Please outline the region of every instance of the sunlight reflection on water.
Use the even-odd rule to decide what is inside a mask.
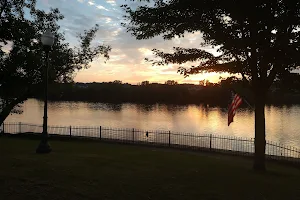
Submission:
[[[135,128],[145,130],[168,130],[178,132],[184,132],[204,134],[209,134],[238,136],[252,138],[254,137],[254,113],[252,110],[243,108],[239,109],[233,122],[228,128],[227,123],[227,109],[215,107],[210,107],[202,105],[184,105],[186,106],[157,104],[153,105],[129,104],[130,103],[120,104],[92,103],[83,102],[49,102],[49,125],[78,126],[82,125],[87,126],[102,126],[120,128]],[[300,147],[300,125],[299,120],[300,110],[300,106],[282,106],[281,107],[269,106],[265,107],[266,115],[266,126],[267,140],[269,140],[292,146]],[[9,116],[6,122],[17,122],[42,124],[43,108],[43,102],[34,99],[30,99],[24,103],[23,109],[24,113],[20,115],[14,114]]]

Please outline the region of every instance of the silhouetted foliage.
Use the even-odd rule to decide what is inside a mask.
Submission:
[[[139,39],[148,39],[158,35],[162,35],[164,39],[170,39],[176,36],[183,37],[186,32],[193,33],[199,31],[202,33],[204,41],[202,46],[212,46],[216,48],[220,54],[217,56],[203,49],[174,47],[173,53],[166,53],[154,48],[153,52],[158,59],[152,60],[153,64],[162,65],[173,63],[181,64],[190,61],[196,61],[197,65],[189,68],[179,67],[178,71],[185,76],[196,74],[203,72],[228,72],[234,74],[241,74],[244,80],[250,87],[254,95],[255,103],[255,156],[254,169],[265,171],[265,116],[264,109],[267,98],[266,97],[269,89],[276,77],[283,76],[290,71],[299,68],[300,64],[300,33],[299,29],[300,25],[300,1],[276,0],[253,0],[249,1],[237,0],[203,0],[199,1],[191,0],[172,0],[168,1],[160,0],[155,0],[151,4],[143,6],[138,6],[133,9],[126,5],[123,6],[127,14],[125,17],[128,21],[123,24],[132,35]]]
[[[9,41],[12,45],[11,50],[5,52],[2,48],[2,44],[0,43],[0,125],[4,121],[9,114],[17,105],[21,103],[34,93],[42,89],[41,85],[43,77],[43,69],[45,66],[45,57],[40,39],[45,30],[49,28],[53,33],[55,37],[55,42],[50,53],[49,82],[72,82],[74,73],[78,70],[89,67],[89,63],[99,55],[103,55],[107,60],[109,57],[108,53],[111,48],[105,45],[100,45],[92,46],[91,44],[98,29],[98,25],[89,30],[85,30],[83,33],[78,35],[79,43],[79,47],[71,48],[69,43],[65,42],[64,34],[60,32],[58,22],[64,18],[58,9],[51,9],[49,13],[36,9],[34,0],[2,0],[0,6],[0,41],[6,45]],[[31,17],[24,18],[24,12],[26,8]]]
[[[203,87],[198,85],[188,84],[169,85],[165,84],[144,84],[140,85],[122,84],[118,84],[114,83],[81,83],[59,84],[55,84],[50,86],[49,98],[52,100],[85,101],[107,102],[112,103],[120,103],[127,102],[149,104],[161,103],[170,104],[197,104],[204,103],[212,105],[219,105],[226,106],[228,102],[220,101],[217,97],[220,95],[230,95],[229,90],[219,87],[221,86],[211,87]],[[42,93],[38,96],[33,96],[42,98]]]
[[[122,84],[122,81],[118,80],[113,81],[114,84]]]
[[[145,86],[150,84],[150,82],[148,81],[143,81],[142,80],[141,85]]]
[[[124,103],[128,102],[132,103],[153,104],[159,103],[170,104],[207,104],[213,106],[227,107],[230,100],[230,89],[234,87],[241,91],[240,95],[242,95],[252,105],[254,102],[253,96],[250,90],[241,89],[243,86],[243,82],[235,77],[229,77],[220,81],[219,83],[203,85],[185,84],[171,85],[165,84],[149,83],[149,81],[143,81],[141,85],[121,84],[113,82],[95,83],[79,83],[55,84],[50,86],[49,97],[51,100],[60,101],[85,101],[94,102],[117,103]],[[280,105],[285,104],[300,104],[300,91],[299,78],[291,85],[294,89],[288,89],[281,87],[282,84],[278,81],[275,83],[278,87],[273,86],[271,91],[267,94],[267,103],[270,104]],[[42,93],[33,97],[42,98]],[[247,103],[241,106],[248,107]]]
[[[169,80],[164,83],[167,85],[177,85],[178,83],[176,81],[172,80]]]

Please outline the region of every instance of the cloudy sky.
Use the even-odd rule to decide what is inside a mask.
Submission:
[[[66,18],[60,23],[62,31],[66,33],[67,41],[76,46],[77,39],[75,37],[76,33],[82,32],[84,29],[88,29],[97,24],[101,27],[97,33],[96,42],[111,45],[112,49],[109,62],[104,63],[104,59],[100,58],[92,63],[89,69],[78,72],[74,81],[83,82],[103,82],[117,80],[134,84],[147,80],[151,82],[158,82],[162,83],[168,80],[175,80],[181,83],[197,83],[203,79],[208,79],[213,82],[218,81],[220,74],[206,74],[196,75],[186,78],[176,72],[178,65],[158,66],[154,66],[144,61],[145,57],[151,58],[152,54],[151,50],[154,48],[170,52],[173,46],[190,47],[199,47],[202,41],[200,33],[190,34],[186,34],[184,38],[177,38],[165,41],[159,36],[149,40],[137,40],[120,25],[123,20],[124,11],[119,6],[125,3],[135,7],[142,4],[139,2],[133,2],[122,0],[38,0],[37,7],[46,11],[51,8],[58,8]],[[214,52],[213,48],[207,50]]]

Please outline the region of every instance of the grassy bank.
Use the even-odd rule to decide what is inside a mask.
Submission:
[[[50,155],[37,155],[34,151],[39,142],[34,140],[0,137],[0,199],[42,199],[46,200],[63,199],[154,199],[178,199],[182,200],[195,199],[208,199],[212,200],[231,199],[251,199],[256,200],[265,199],[269,200],[278,199],[300,199],[300,170],[273,163],[268,163],[269,172],[265,174],[254,173],[251,169],[252,161],[248,159],[211,154],[192,153],[170,150],[121,145],[106,144],[95,142],[67,141],[52,141],[51,144],[54,150]]]

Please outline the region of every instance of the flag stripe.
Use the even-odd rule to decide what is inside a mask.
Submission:
[[[236,111],[238,108],[242,103],[242,98],[237,94],[232,93],[232,102],[229,106],[228,111],[228,127],[233,121],[233,119],[235,115]]]

